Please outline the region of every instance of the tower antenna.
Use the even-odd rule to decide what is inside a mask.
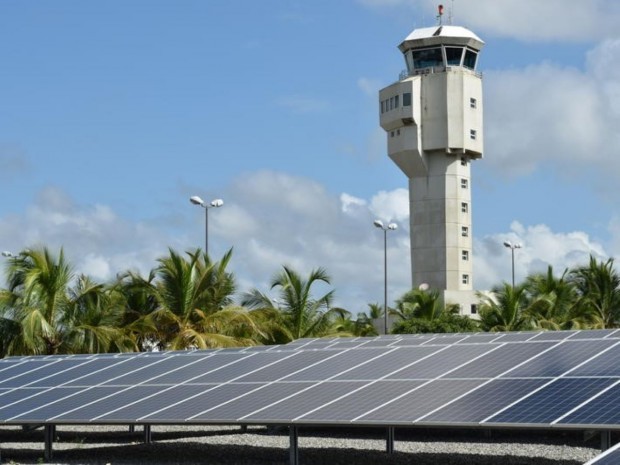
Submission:
[[[451,5],[448,14],[448,24],[451,25],[452,25],[453,14],[454,6],[454,0],[451,0]]]
[[[442,20],[444,8],[442,4],[439,4],[438,7],[438,14],[436,18],[437,18],[438,25],[441,26],[442,24]]]

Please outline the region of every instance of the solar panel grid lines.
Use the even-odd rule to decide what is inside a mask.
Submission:
[[[610,350],[620,343],[620,341],[617,341],[602,351],[593,355],[589,358],[580,362],[578,365],[574,366],[560,375],[559,377],[553,379],[527,394],[521,398],[492,415],[481,421],[481,423],[490,423],[493,418],[500,419],[502,414],[517,405],[523,405],[522,402],[540,392],[548,386],[559,379],[568,375],[580,367]],[[545,351],[535,358],[542,357],[558,347],[564,346],[565,341],[561,341],[561,342]],[[521,366],[514,367],[511,372],[521,368]],[[549,420],[550,424],[553,420],[553,419]],[[577,344],[581,346],[583,344],[579,343]]]
[[[209,390],[210,391],[218,388],[219,387],[228,385],[248,375],[275,364],[283,360],[285,360],[304,352],[292,352],[285,357],[276,360],[266,365],[253,370],[248,373],[244,373],[228,381],[224,382]],[[144,416],[141,417],[137,420],[144,420],[154,415],[159,413],[172,407],[177,407],[181,404],[188,401],[198,397],[201,394],[199,393],[186,399],[180,401],[168,407],[163,408]],[[204,374],[193,379],[193,381],[200,378],[204,377]],[[205,413],[204,411],[200,411],[197,415]],[[187,417],[183,420],[187,422]],[[194,414],[193,416],[196,416],[195,411]],[[228,366],[233,364],[229,364]]]
[[[580,425],[592,425],[594,428],[607,429],[614,425],[617,430],[620,423],[620,404],[618,400],[620,397],[620,386],[616,383],[607,389],[599,393],[576,410],[555,423],[555,425],[580,427]]]
[[[164,375],[156,375],[135,384],[128,386],[123,389],[114,391],[113,393],[107,396],[99,397],[90,402],[79,404],[79,406],[60,413],[55,416],[48,419],[50,421],[60,417],[66,416],[78,410],[86,408],[96,403],[102,402],[115,395],[121,394],[130,390],[135,389],[136,386],[141,386]],[[138,401],[156,395],[163,390],[159,387],[155,390],[146,396],[143,392],[138,399],[130,401],[123,405],[114,409],[114,411],[121,409]],[[185,367],[193,365],[207,359],[213,355],[209,354],[207,355],[193,360],[186,364],[170,370],[166,374],[173,373]],[[166,360],[174,360],[175,355],[173,355]],[[106,385],[111,384],[108,382],[104,382],[99,385]],[[96,421],[97,417],[90,419]]]
[[[346,349],[341,352],[337,352],[326,358],[323,357],[319,360],[310,365],[310,367],[304,367],[296,371],[295,371],[266,384],[266,386],[277,383],[279,381],[283,381],[297,373],[307,369],[311,367],[316,366],[342,354],[348,352],[349,349]],[[191,420],[196,417],[201,416],[212,410],[217,407],[214,407],[198,413],[187,419],[187,420]],[[238,399],[238,398],[228,400],[226,403],[232,402]],[[242,381],[245,376],[243,376],[238,379]],[[245,395],[249,394],[250,392],[246,393]]]
[[[588,461],[583,465],[618,465],[620,462],[620,443],[618,443],[601,454]]]
[[[384,356],[395,351],[397,349],[392,349],[388,351],[381,353],[378,355],[362,362],[357,365],[350,367],[344,371],[345,372],[349,371],[371,362]],[[258,414],[260,412],[278,403],[285,401],[294,396],[306,390],[306,389],[298,393],[281,399],[273,404],[265,406],[250,413],[239,419],[242,420],[247,417]],[[330,381],[335,378],[343,374],[343,372],[339,372],[323,380],[316,382],[307,389],[320,385],[321,383]],[[292,373],[282,379],[293,378],[296,373]],[[304,368],[298,372],[306,371],[308,367]]]
[[[581,403],[572,408],[562,415],[550,423],[552,424],[558,424],[562,422],[566,418],[578,411],[592,402],[605,395],[609,391],[615,388],[620,384],[620,379],[615,382],[611,383],[607,386],[594,395],[590,397]],[[600,378],[592,378],[595,379],[602,379]]]

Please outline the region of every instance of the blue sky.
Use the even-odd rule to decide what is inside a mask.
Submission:
[[[76,1],[2,0],[0,10],[0,249],[16,252],[42,243],[57,251],[62,246],[78,270],[103,281],[128,268],[148,271],[168,249],[185,250],[203,245],[204,212],[188,203],[190,195],[225,199],[224,208],[210,211],[210,249],[215,258],[234,246],[233,269],[242,291],[255,286],[265,290],[270,277],[285,263],[303,272],[322,265],[332,275],[338,303],[355,312],[382,298],[382,234],[371,225],[374,218],[396,221],[401,228],[389,237],[390,298],[397,298],[410,283],[407,180],[385,154],[385,137],[377,122],[377,90],[395,81],[405,65],[397,46],[414,28],[434,25],[437,2],[422,0],[207,1],[139,0]],[[479,66],[484,75],[485,158],[473,165],[474,286],[483,290],[510,278],[510,252],[500,244],[507,239],[524,244],[516,259],[517,279],[552,264],[557,270],[585,262],[590,252],[600,257],[614,256],[620,249],[620,207],[615,190],[620,172],[620,59],[620,6],[601,1],[565,0],[457,0],[444,2],[453,12],[453,23],[473,29],[486,43]]]

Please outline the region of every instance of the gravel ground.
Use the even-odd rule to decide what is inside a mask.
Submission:
[[[341,430],[301,429],[299,439],[300,464],[368,464],[397,465],[414,463],[418,465],[551,465],[581,465],[599,453],[599,439],[595,436],[586,442],[583,433],[520,433],[505,431],[495,431],[488,437],[482,431],[396,430],[395,454],[385,455],[384,431],[359,429]],[[138,427],[135,433],[130,433],[127,427],[111,426],[59,426],[55,435],[53,464],[147,464],[151,465],[194,464],[284,465],[289,463],[289,436],[286,430],[275,431],[260,427],[249,427],[245,433],[237,427],[215,426],[153,426],[152,431],[153,444],[142,444],[142,430]],[[19,427],[0,427],[0,451],[3,464],[30,464],[43,463],[43,431],[39,430],[25,432]]]

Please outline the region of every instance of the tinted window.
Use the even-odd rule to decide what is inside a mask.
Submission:
[[[447,65],[454,66],[460,66],[461,62],[461,58],[463,53],[463,49],[454,47],[446,47],[446,55]]]
[[[411,93],[403,93],[403,106],[411,106]]]
[[[465,53],[465,58],[463,63],[463,67],[464,66],[471,69],[475,69],[476,65],[477,55],[477,53],[471,50],[467,49]]]
[[[433,48],[431,49],[419,50],[413,51],[414,68],[417,69],[443,65],[443,60],[442,55],[441,48]]]

